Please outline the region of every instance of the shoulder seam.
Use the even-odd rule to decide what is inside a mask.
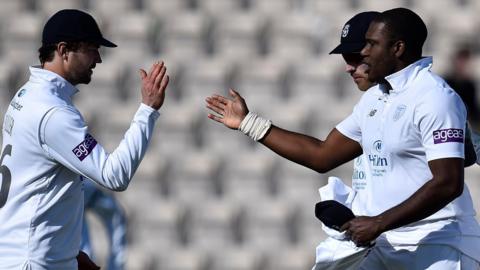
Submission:
[[[47,149],[46,149],[41,145],[45,144],[44,140],[45,132],[45,128],[52,115],[57,111],[62,110],[68,111],[76,113],[71,107],[72,106],[61,104],[63,105],[55,105],[48,109],[41,119],[39,123],[38,132],[37,136],[38,144],[40,147],[46,154],[49,158],[53,158],[50,154]]]

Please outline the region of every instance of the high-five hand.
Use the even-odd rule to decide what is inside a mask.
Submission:
[[[165,95],[165,90],[169,82],[169,77],[166,73],[166,67],[163,62],[157,62],[153,64],[148,74],[144,69],[140,69],[140,74],[142,81],[142,87],[141,91],[142,95],[142,103],[151,107],[157,110],[162,106],[164,101]]]
[[[218,115],[210,113],[208,114],[208,118],[223,124],[228,127],[232,129],[238,129],[242,121],[248,113],[249,111],[246,104],[244,99],[234,90],[230,89],[229,92],[232,98],[231,99],[218,95],[213,95],[206,98],[207,107]]]

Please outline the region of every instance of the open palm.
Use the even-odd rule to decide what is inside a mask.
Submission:
[[[223,124],[228,127],[232,129],[238,129],[242,121],[248,113],[248,109],[244,99],[234,90],[230,89],[231,99],[218,95],[213,95],[206,98],[207,108],[216,113],[217,114],[209,113],[208,118]]]

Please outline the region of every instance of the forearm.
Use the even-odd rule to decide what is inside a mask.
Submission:
[[[377,216],[377,218],[381,225],[383,232],[403,226],[424,219],[440,210],[460,195],[463,188],[463,184],[453,186],[440,183],[432,179],[424,185],[410,197],[400,204],[392,208]]]
[[[358,143],[346,137],[337,130],[333,129],[324,141],[315,138],[310,136],[289,131],[273,126],[270,130],[260,142],[281,156],[299,164],[312,169],[320,173],[325,173],[345,163],[362,154],[362,149]]]
[[[158,113],[154,112],[145,105],[142,104],[135,116],[123,139],[115,150],[107,158],[102,169],[102,179],[101,184],[107,187],[107,188],[120,191],[126,189],[135,172],[144,156],[151,138],[155,122],[158,117]]]
[[[209,118],[226,126],[232,129],[237,129],[254,140],[262,143],[273,151],[281,156],[299,164],[305,166],[321,173],[326,172],[360,155],[362,151],[360,144],[356,141],[347,137],[334,128],[324,141],[305,135],[285,130],[272,125],[270,120],[261,117],[254,113],[249,112],[245,102],[241,96],[233,90],[229,90],[233,100],[218,95],[214,95],[206,99],[207,107],[217,114],[208,114]]]
[[[264,138],[260,142],[279,155],[294,162],[317,171],[317,163],[319,163],[318,159],[322,159],[313,153],[316,149],[321,148],[323,142],[313,137],[290,131],[282,129],[272,125],[272,127]]]

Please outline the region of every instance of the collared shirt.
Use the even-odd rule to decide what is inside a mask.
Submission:
[[[90,134],[82,116],[73,104],[71,98],[78,90],[66,80],[54,73],[40,68],[31,67],[29,80],[14,96],[6,113],[3,126],[3,149],[1,157],[2,188],[0,193],[0,269],[60,269],[64,270],[77,269],[76,256],[79,252],[83,207],[83,177],[88,178],[111,190],[125,190],[145,153],[153,132],[154,124],[160,113],[142,103],[123,139],[115,151],[108,153]]]
[[[427,161],[444,158],[464,158],[464,140],[466,117],[466,109],[459,96],[439,77],[431,72],[432,58],[424,58],[385,78],[393,88],[389,90],[382,85],[377,85],[368,90],[355,107],[353,113],[336,127],[344,135],[360,143],[362,147],[369,176],[363,184],[366,194],[361,202],[367,215],[377,215],[405,201],[433,177]],[[469,234],[480,235],[478,224],[474,219],[475,213],[468,188],[465,184],[462,195],[437,212],[421,221],[389,232],[393,235],[397,232],[420,230],[422,237],[407,238],[405,234],[398,238],[392,237],[390,242],[410,244],[430,242],[428,237],[440,238],[453,235],[460,236],[468,229],[462,225],[449,227],[443,231],[434,223],[438,220],[468,220]],[[441,234],[432,235],[430,228]]]

